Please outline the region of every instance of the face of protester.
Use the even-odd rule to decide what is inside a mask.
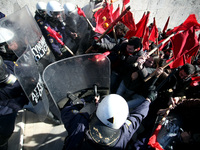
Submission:
[[[134,52],[139,50],[140,48],[135,49],[133,45],[127,45],[126,49],[128,53],[133,54]]]
[[[179,71],[179,77],[182,79],[188,79],[186,78],[190,77],[190,74],[189,76],[183,69]]]
[[[151,57],[147,59],[144,64],[146,68],[147,67],[152,67],[154,63],[153,57]]]

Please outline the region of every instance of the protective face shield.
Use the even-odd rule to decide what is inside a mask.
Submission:
[[[38,2],[36,5],[36,9],[39,14],[44,17],[46,14],[46,8],[47,4],[44,2]]]
[[[47,5],[46,10],[48,15],[52,18],[54,19],[52,20],[63,22],[63,16],[64,16],[63,12],[64,10],[60,3],[56,1],[51,1],[47,3]]]
[[[116,143],[118,138],[119,138],[121,132],[120,128],[125,122],[128,116],[129,112],[128,104],[127,103],[124,98],[119,95],[115,94],[111,94],[107,96],[106,96],[99,104],[97,108],[96,115],[93,116],[89,125],[89,129],[90,135],[95,142],[101,145],[112,146]]]

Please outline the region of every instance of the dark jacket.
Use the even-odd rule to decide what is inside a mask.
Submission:
[[[87,140],[85,140],[86,134],[86,132],[89,128],[90,117],[88,113],[79,113],[79,110],[77,105],[72,105],[71,106],[69,102],[68,105],[62,110],[61,115],[63,123],[68,133],[68,136],[65,141],[65,145],[64,149],[66,150],[70,149],[69,150],[73,149],[74,150],[79,149],[77,150],[85,149],[87,145],[87,149],[106,149],[109,147],[105,148],[103,148],[99,145],[95,144],[94,143],[90,145],[84,144]],[[148,112],[149,108],[149,102],[145,100],[143,103],[130,113],[129,117],[128,117],[126,122],[122,125],[121,130],[121,134],[119,138],[117,143],[112,147],[108,148],[113,150],[120,149],[125,149],[132,136],[136,131],[140,125],[141,121],[145,118]],[[91,143],[91,140],[90,142],[87,143]]]

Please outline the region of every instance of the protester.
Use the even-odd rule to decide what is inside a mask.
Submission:
[[[92,44],[93,48],[93,52],[97,52],[102,53],[106,51],[111,51],[117,44],[121,44],[122,42],[126,40],[124,37],[127,31],[127,27],[123,24],[122,23],[118,23],[115,27],[115,34],[113,30],[111,31],[107,34],[98,42],[96,42],[102,34],[97,33],[94,35],[94,39]]]
[[[143,120],[142,125],[143,129],[144,128],[143,132],[138,135],[138,139],[135,144],[136,149],[140,150],[141,149],[147,149],[148,147],[147,143],[152,133],[152,130],[154,126],[157,117],[157,113],[160,108],[165,108],[169,107],[169,105],[173,103],[175,105],[177,104],[182,97],[186,96],[186,90],[189,86],[191,81],[191,75],[194,73],[195,69],[193,65],[189,64],[186,64],[184,65],[178,69],[174,69],[172,75],[163,86],[163,87],[160,88],[158,92],[158,96],[156,100],[151,104],[147,117]]]

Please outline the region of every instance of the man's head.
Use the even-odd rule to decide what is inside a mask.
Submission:
[[[36,5],[36,11],[43,17],[45,17],[46,13],[46,9],[47,3],[43,2],[38,2]]]
[[[179,73],[179,77],[182,79],[186,79],[192,75],[195,71],[195,68],[192,64],[188,64],[188,63],[184,65],[180,68]]]
[[[132,53],[131,54],[138,51],[142,49],[142,44],[140,39],[135,37],[133,37],[129,39],[127,45],[126,49],[128,53]]]
[[[51,16],[51,18],[53,21],[57,21],[61,22],[63,21],[64,9],[59,2],[55,1],[50,1],[47,3],[46,12],[47,10],[47,14],[50,18]]]
[[[128,30],[128,29],[123,23],[119,23],[115,26],[115,30],[117,37],[124,37],[126,34]]]
[[[117,140],[120,135],[120,129],[121,127],[125,122],[128,116],[129,110],[128,105],[124,98],[119,95],[115,94],[109,94],[111,95],[107,95],[99,104],[97,108],[96,114],[93,116],[89,125],[89,130],[91,138],[97,143],[101,145],[110,146],[114,144]]]

